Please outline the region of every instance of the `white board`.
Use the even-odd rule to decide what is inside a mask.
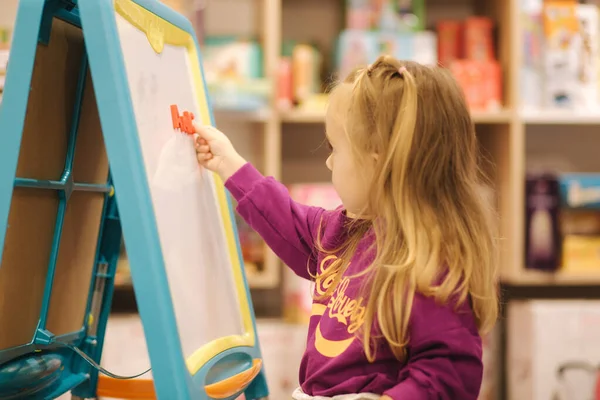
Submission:
[[[146,173],[151,194],[159,235],[184,356],[187,357],[204,345],[221,337],[243,334],[242,322],[222,218],[217,200],[212,174],[198,166],[192,137],[173,130],[170,108],[172,104],[177,105],[180,112],[190,111],[198,118],[202,115],[198,107],[196,92],[187,49],[166,44],[160,55],[152,49],[145,34],[133,26],[120,15],[116,15],[118,28]]]

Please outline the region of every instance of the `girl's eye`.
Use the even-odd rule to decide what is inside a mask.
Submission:
[[[327,146],[329,150],[329,151],[333,151],[333,147],[329,141],[328,139],[327,141]]]

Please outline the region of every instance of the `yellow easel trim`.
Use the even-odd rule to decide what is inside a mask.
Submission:
[[[138,29],[145,33],[153,49],[158,53],[162,52],[165,44],[177,46],[187,46],[190,38],[188,33],[161,18],[130,0],[115,0],[115,11]]]
[[[186,364],[189,371],[193,376],[209,361],[220,353],[235,347],[254,347],[256,339],[242,269],[234,232],[234,224],[229,211],[229,204],[223,182],[217,175],[213,173],[218,203],[222,219],[225,225],[225,233],[233,275],[241,313],[244,334],[224,337],[215,340],[203,346],[186,359]],[[151,46],[157,53],[161,53],[165,44],[184,47],[187,49],[196,92],[196,96],[202,122],[207,124],[211,119],[206,92],[194,39],[189,33],[159,17],[131,0],[114,0],[115,10],[118,14],[138,29],[145,33]]]

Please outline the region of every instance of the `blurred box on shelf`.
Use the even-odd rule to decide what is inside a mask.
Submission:
[[[535,110],[540,108],[543,96],[543,78],[542,80],[544,39],[542,9],[542,0],[530,0],[524,3],[520,17],[522,29],[522,64],[520,69],[521,75],[520,95],[521,103],[524,109],[528,109]]]
[[[292,64],[292,96],[294,104],[301,104],[309,98],[317,93],[321,92],[321,81],[320,76],[322,61],[320,53],[317,48],[308,44],[300,43],[294,45],[291,58]]]
[[[205,67],[206,80],[212,82],[217,82],[223,80],[259,79],[262,75],[262,53],[259,43],[253,40],[247,40],[231,36],[210,36],[205,39],[203,50],[203,59]]]
[[[359,66],[365,66],[373,62],[381,55],[387,54],[401,60],[409,60],[418,62],[422,64],[433,65],[437,64],[437,36],[432,32],[428,31],[409,33],[371,32],[354,30],[344,30],[338,39],[337,48],[336,66],[341,78],[345,77],[351,70]]]
[[[600,400],[600,341],[600,301],[594,300],[585,301],[565,300],[534,300],[532,301],[511,301],[508,306],[507,354],[508,390],[508,400]]]
[[[544,29],[543,82],[545,95],[540,106],[550,108],[561,108],[581,110],[595,110],[599,108],[598,50],[599,44],[600,25],[598,7],[590,4],[578,4],[574,1],[545,1],[542,10]]]
[[[463,32],[463,25],[462,21],[452,20],[442,20],[437,23],[438,45],[437,44],[438,52],[438,60],[441,65],[449,66],[452,62],[463,58],[463,42],[462,38]]]
[[[490,18],[474,16],[461,20],[441,20],[437,22],[438,56],[440,64],[449,67],[454,61],[461,60],[466,60],[480,62],[490,62],[495,61],[495,49],[493,41],[493,22]]]
[[[548,271],[558,271],[575,274],[590,273],[600,273],[600,174],[578,174],[530,173],[527,178],[526,189],[526,261],[526,267]]]
[[[444,20],[438,21],[437,26],[438,33],[437,38],[438,57],[440,65],[449,68],[463,90],[467,104],[472,110],[493,112],[502,110],[503,88],[502,68],[496,59],[493,38],[493,22],[490,18],[474,16],[461,20]]]
[[[295,106],[301,106],[315,96],[322,92],[321,77],[323,63],[321,53],[317,47],[308,43],[300,43],[290,40],[285,40],[282,46],[282,56],[279,61],[277,76],[277,97],[276,101],[278,109],[285,111],[292,109]]]
[[[424,29],[425,25],[425,0],[346,0],[346,29],[369,30],[379,30],[396,32],[409,31],[419,31]]]
[[[576,274],[587,273],[600,274],[600,210],[572,209],[562,208],[560,217],[563,239],[562,244],[563,250],[562,270]]]
[[[206,83],[211,96],[211,102],[215,110],[248,111],[259,111],[269,107],[272,88],[272,82],[266,79],[255,79],[257,80],[237,81],[225,81]]]
[[[563,255],[562,270],[566,272],[577,273],[600,273],[600,235],[595,236],[575,235],[565,235],[563,239],[562,249]]]
[[[595,209],[600,211],[600,174],[586,173],[576,174],[578,173],[572,173],[568,174],[563,174],[559,175],[560,185],[561,207],[572,208]]]
[[[525,265],[529,268],[547,271],[556,271],[560,266],[561,262],[562,246],[559,220],[560,206],[560,191],[557,175],[550,173],[529,173],[526,178],[525,199]]]
[[[339,79],[343,79],[355,68],[359,66],[365,66],[374,61],[377,56],[379,50],[376,42],[373,38],[373,33],[355,30],[346,30],[341,33],[338,39],[336,55],[336,66],[339,73]]]
[[[500,111],[502,107],[502,74],[500,64],[495,61],[456,60],[450,63],[450,70],[463,90],[467,104],[471,110],[484,111]]]
[[[207,85],[210,92],[213,106],[218,109],[242,110],[244,111],[262,109],[269,106],[272,87],[272,83],[263,77],[262,64],[262,50],[257,41],[244,39],[231,36],[218,36],[214,37],[206,37],[203,46],[203,60]]]
[[[482,17],[469,17],[464,22],[464,57],[469,60],[483,62],[487,62],[495,60],[493,37],[493,23],[490,18]]]
[[[291,58],[283,56],[279,61],[277,79],[277,108],[281,110],[287,110],[293,108],[293,66]]]

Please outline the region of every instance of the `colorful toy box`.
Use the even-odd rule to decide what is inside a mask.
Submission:
[[[336,63],[341,76],[344,76],[357,66],[365,66],[375,61],[379,55],[387,54],[401,60],[410,60],[429,65],[437,64],[437,36],[432,32],[427,31],[411,33],[370,32],[354,30],[347,30],[342,32],[338,40],[337,49],[337,59]]]
[[[551,108],[566,108],[580,111],[598,109],[598,35],[599,17],[598,8],[594,5],[577,4],[573,1],[562,1],[557,0],[544,3],[543,14],[545,39],[544,76],[546,93],[543,102],[543,106]]]
[[[422,31],[425,27],[425,7],[424,0],[347,0],[346,23],[346,28],[354,30],[380,30],[398,32]]]

